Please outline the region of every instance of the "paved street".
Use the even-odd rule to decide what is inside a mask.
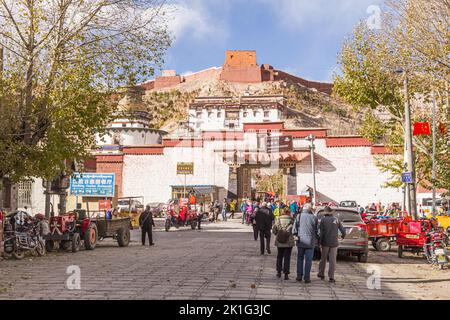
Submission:
[[[294,248],[291,279],[287,281],[275,278],[275,262],[276,248],[272,248],[272,255],[259,256],[258,242],[253,241],[250,227],[242,226],[238,220],[214,224],[205,224],[202,231],[186,229],[172,230],[168,233],[162,230],[162,223],[159,219],[154,235],[156,247],[142,247],[139,242],[140,232],[136,230],[132,232],[132,242],[128,248],[120,248],[110,239],[104,241],[93,251],[82,250],[77,253],[51,253],[41,258],[29,258],[21,261],[9,260],[0,260],[0,299],[189,299],[370,299],[450,299],[450,270],[439,271],[426,264],[422,258],[409,255],[403,259],[398,259],[394,250],[388,253],[370,252],[368,264],[357,263],[356,259],[342,258],[338,260],[336,284],[331,285],[316,278],[318,262],[314,261],[312,283],[308,285],[295,282],[296,252]],[[66,270],[69,265],[78,265],[81,271],[81,290],[68,290],[65,286],[67,277]],[[367,286],[367,268],[380,267],[381,275],[381,289],[370,290]]]

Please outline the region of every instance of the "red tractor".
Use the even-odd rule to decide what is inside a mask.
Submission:
[[[93,221],[82,212],[70,212],[70,213],[58,216],[51,217],[49,225],[50,225],[50,233],[44,236],[46,243],[46,248],[48,252],[55,250],[55,244],[58,243],[60,249],[67,250],[71,249],[72,252],[77,252],[80,248],[82,239],[84,241],[84,245],[87,250],[93,250],[97,244],[98,234],[97,224]]]
[[[52,251],[55,247],[55,243],[59,243],[59,248],[75,252],[79,251],[82,240],[86,250],[92,250],[97,246],[97,241],[106,238],[111,238],[115,239],[120,247],[127,247],[130,241],[131,218],[108,219],[105,214],[105,218],[91,218],[87,215],[85,210],[77,210],[67,214],[50,218],[50,233],[43,238],[46,240],[46,247],[47,251]]]

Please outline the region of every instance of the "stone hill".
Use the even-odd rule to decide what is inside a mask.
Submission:
[[[332,84],[306,80],[276,69],[266,63],[260,66],[256,65],[256,51],[227,51],[226,59],[223,67],[207,69],[193,74],[183,76],[177,75],[175,71],[164,71],[162,75],[153,80],[148,81],[128,91],[120,102],[121,108],[145,110],[149,112],[151,117],[151,123],[154,127],[172,132],[180,123],[186,119],[188,105],[198,96],[233,96],[283,94],[287,99],[287,106],[292,110],[294,115],[286,123],[287,127],[301,127],[310,128],[319,127],[328,128],[333,135],[347,135],[356,134],[362,120],[362,114],[357,112],[349,105],[344,103],[331,95]]]

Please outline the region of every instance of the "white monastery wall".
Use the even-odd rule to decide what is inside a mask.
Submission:
[[[315,141],[315,153],[317,200],[325,202],[332,201],[355,200],[359,204],[365,206],[370,203],[380,201],[385,205],[391,202],[397,202],[402,203],[402,189],[382,188],[382,184],[388,180],[389,175],[380,171],[376,166],[374,160],[370,147],[340,147],[326,148],[325,139],[319,139]],[[297,165],[297,187],[299,192],[307,186],[312,187],[313,183],[311,171],[311,160],[309,156]],[[308,146],[308,141],[296,141],[296,146]]]

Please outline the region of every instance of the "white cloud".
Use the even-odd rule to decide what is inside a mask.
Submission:
[[[365,12],[370,5],[374,5],[380,4],[383,0],[280,0],[276,1],[266,0],[258,0],[274,7],[281,25],[286,29],[291,30],[306,29],[313,26],[316,28],[321,24],[320,29],[331,33],[338,32],[344,28],[354,25],[357,20],[369,18],[369,15]]]
[[[175,39],[175,41],[183,37],[189,37],[196,41],[205,41],[224,42],[229,36],[229,28],[225,22],[217,19],[217,17],[213,17],[206,4],[206,1],[200,0],[174,0],[172,3],[167,5],[168,27]]]

